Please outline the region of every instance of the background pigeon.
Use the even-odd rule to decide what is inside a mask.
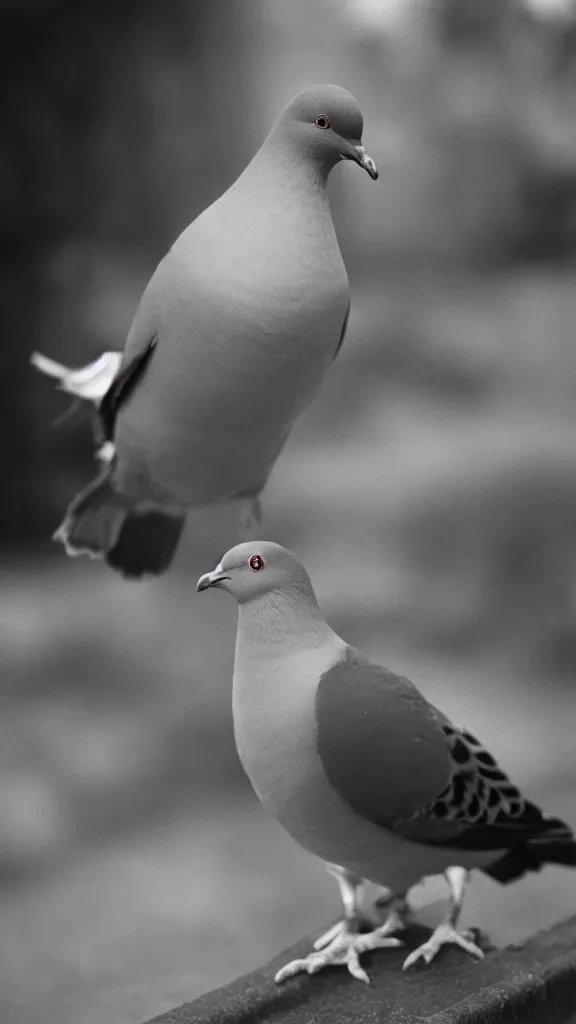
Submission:
[[[86,381],[93,383],[90,397],[97,406],[101,472],[72,502],[56,535],[70,553],[104,556],[110,565],[128,577],[162,573],[170,565],[189,508],[240,499],[249,506],[249,519],[259,519],[258,497],[298,415],[309,405],[343,342],[349,310],[348,280],[333,224],[326,188],[329,171],[341,160],[354,160],[376,179],[376,166],[362,146],[363,117],[354,96],[335,85],[319,85],[300,92],[281,114],[259,151],[237,181],[186,229],[157,268],[138,306],[118,372],[111,381],[100,361],[78,372],[61,367],[61,386],[67,391],[86,398]],[[54,377],[56,364],[35,354],[33,362]],[[113,367],[116,353],[108,353],[107,368]]]

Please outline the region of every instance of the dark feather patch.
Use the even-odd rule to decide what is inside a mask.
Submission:
[[[493,864],[483,869],[484,873],[501,884],[507,884],[516,880],[528,872],[538,872],[547,864],[555,864],[570,867],[576,867],[576,843],[570,835],[565,839],[559,840],[545,836],[537,841],[514,844],[502,857]]]
[[[481,811],[480,804],[478,797],[475,794],[470,801],[467,808],[467,812],[471,817],[475,819]]]
[[[482,749],[474,753],[477,759],[482,765],[496,767],[496,761],[488,751]]]
[[[357,814],[406,836],[411,841],[446,847],[455,853],[454,863],[458,863],[456,850],[493,851],[496,862],[485,871],[501,882],[549,861],[576,865],[576,843],[569,827],[558,819],[546,818],[536,806],[525,799],[474,736],[451,725],[405,680],[372,663],[349,647],[346,659],[321,676],[316,695],[317,749],[330,784]],[[434,755],[424,762],[416,755],[424,742]]]
[[[451,781],[424,816],[428,823],[436,817],[441,822],[460,822],[463,826],[461,834],[445,839],[441,832],[437,841],[431,838],[429,830],[422,840],[465,850],[479,850],[525,848],[526,844],[544,844],[549,850],[551,841],[573,844],[573,836],[569,827],[558,819],[546,818],[536,805],[524,799],[518,789],[500,768],[494,758],[469,734],[462,730],[443,727],[451,752],[453,768]],[[522,860],[515,856],[512,861],[503,863],[493,874],[499,880],[509,872],[514,872]],[[411,822],[413,839],[415,822]],[[564,856],[573,856],[571,851]]]
[[[449,812],[449,805],[447,802],[439,800],[434,804],[433,809],[433,813],[437,816],[443,818],[447,816]]]
[[[494,786],[490,786],[487,792],[487,804],[489,808],[492,808],[499,804],[500,800],[498,791]]]
[[[130,395],[143,374],[157,343],[157,339],[154,334],[139,352],[122,366],[98,408],[99,444],[113,439],[116,418],[119,407]]]
[[[462,735],[466,740],[470,744],[477,747],[482,747],[482,745],[478,739],[472,734],[467,730],[462,730]]]
[[[145,575],[159,575],[167,571],[173,559],[185,522],[184,515],[173,515],[158,510],[145,513],[132,513],[127,515],[115,545],[106,555],[106,562],[126,578],[138,579]]]
[[[457,774],[453,779],[452,790],[452,800],[451,802],[454,808],[459,807],[463,802],[466,790],[465,782],[461,774]]]
[[[516,799],[520,797],[520,793],[516,787],[509,783],[500,786],[500,792],[505,796],[511,799]]]
[[[336,350],[334,354],[334,359],[336,358],[340,351],[344,341],[347,330],[349,320],[351,305],[349,301],[346,312],[339,340]]]
[[[488,768],[484,764],[478,763],[478,770],[483,777],[489,780],[493,780],[497,782],[502,782],[506,780],[506,776],[497,766]]]
[[[470,749],[462,739],[458,738],[457,737],[452,747],[452,756],[458,764],[466,764],[471,758],[472,754]]]

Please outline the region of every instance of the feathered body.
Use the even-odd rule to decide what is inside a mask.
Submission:
[[[521,794],[483,746],[468,730],[456,728],[409,680],[375,664],[344,641],[326,624],[304,569],[251,600],[240,600],[233,686],[234,729],[240,759],[260,800],[301,845],[325,860],[397,892],[405,892],[424,876],[439,873],[454,864],[482,869],[497,881],[507,882],[548,862],[576,865],[576,842],[568,824],[544,814]],[[284,551],[276,545],[259,544],[254,550]],[[249,553],[250,545],[241,545],[232,551]]]
[[[444,872],[451,891],[449,911],[428,940],[406,957],[405,970],[422,958],[429,963],[444,945],[455,944],[478,959],[484,954],[469,932],[457,931],[469,870],[476,867],[503,884],[550,863],[576,867],[576,840],[568,824],[546,815],[520,793],[482,744],[468,730],[457,728],[408,680],[376,664],[342,640],[324,620],[306,570],[292,553],[270,541],[237,545],[225,554],[215,570],[199,579],[197,590],[218,586],[233,593],[239,608],[233,683],[234,732],[240,759],[260,800],[300,845],[326,861],[339,883],[345,917],[315,941],[313,952],[282,967],[275,977],[278,983],[302,971],[312,974],[326,966],[341,964],[359,981],[370,981],[358,958],[366,951],[402,944],[393,932],[403,929],[408,908],[407,892],[425,877]],[[363,929],[358,893],[367,879],[389,890],[388,918],[370,931]]]
[[[114,439],[117,456],[113,480],[120,491],[135,498],[155,498],[165,503],[197,506],[220,502],[261,490],[296,418],[311,401],[336,353],[349,302],[347,276],[333,226],[324,177],[287,148],[274,146],[272,159],[264,146],[232,188],[193,222],[162,261],[145,291],[127,342],[125,356],[127,363],[150,337],[156,337],[156,349],[141,383],[118,411]],[[257,204],[245,205],[245,189],[260,196]]]
[[[296,419],[308,407],[343,342],[350,307],[348,278],[336,236],[327,194],[327,174],[342,159],[354,160],[376,179],[376,167],[361,145],[363,122],[358,104],[347,91],[335,86],[319,86],[303,91],[286,107],[250,164],[228,191],[195,219],[174,244],[153,275],[140,301],[117,373],[117,353],[75,372],[37,354],[32,357],[37,368],[60,381],[61,388],[97,404],[97,430],[102,472],[74,499],[56,536],[71,554],[87,553],[105,560],[128,577],[164,572],[170,564],[182,530],[187,509],[244,499],[253,509]]]
[[[336,863],[373,882],[399,892],[407,891],[425,875],[438,874],[455,861],[453,849],[425,849],[367,817],[348,803],[329,779],[319,750],[318,681],[323,675],[329,682],[330,672],[356,654],[321,621],[311,630],[308,622],[301,637],[294,633],[293,602],[276,601],[268,635],[274,634],[274,642],[258,642],[261,634],[258,611],[253,605],[241,605],[233,687],[233,709],[235,738],[241,762],[261,802],[299,844],[325,861]],[[344,713],[334,741],[342,772],[357,778],[359,791],[377,793],[382,815],[390,822],[437,798],[450,777],[450,758],[439,743],[429,771],[423,776],[414,757],[414,738],[408,725],[397,726],[393,713],[373,721],[358,699],[358,709],[376,731],[374,738],[383,771],[375,775],[365,758],[374,759],[374,749],[364,746],[364,757],[357,757],[352,723]],[[494,860],[493,852],[479,854],[475,851],[457,858],[465,865],[480,866]],[[430,720],[427,714],[416,725],[427,736]]]

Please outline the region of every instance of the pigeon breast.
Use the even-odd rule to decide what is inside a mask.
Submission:
[[[124,464],[129,463],[132,480],[124,479],[124,489],[132,493],[144,476],[164,498],[192,505],[226,500],[263,484],[297,417],[310,404],[337,350],[349,302],[348,281],[333,224],[325,186],[305,164],[276,170],[260,153],[233,187],[184,232],[158,268],[141,302],[133,332],[136,339],[145,329],[157,335],[157,349],[144,379],[119,414],[116,437],[120,481]]]

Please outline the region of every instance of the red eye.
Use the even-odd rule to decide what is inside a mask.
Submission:
[[[264,568],[265,564],[264,559],[260,555],[256,554],[249,557],[249,565],[252,570],[256,572]]]
[[[330,128],[330,121],[326,114],[318,114],[315,118],[315,122],[316,126],[322,129],[326,129]]]

